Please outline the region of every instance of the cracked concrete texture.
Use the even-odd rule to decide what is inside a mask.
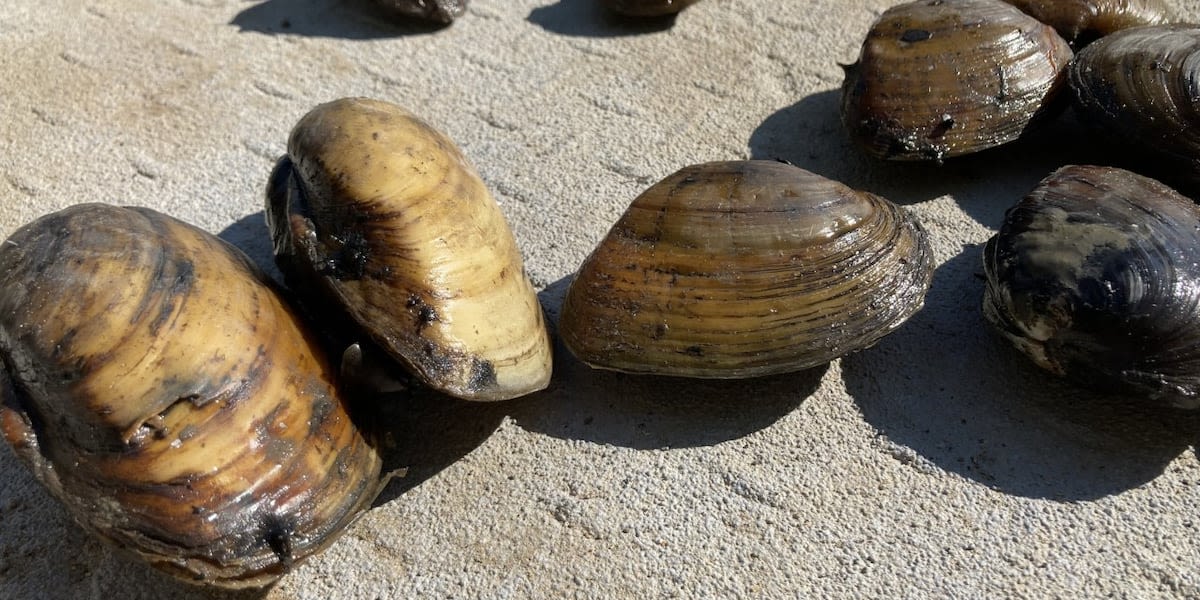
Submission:
[[[938,266],[924,311],[876,346],[809,372],[744,381],[669,381],[593,371],[560,351],[552,388],[519,401],[477,406],[431,398],[408,399],[394,426],[401,456],[411,469],[336,544],[266,590],[231,595],[249,598],[499,597],[1200,597],[1200,472],[1195,424],[1133,410],[1049,380],[989,337],[980,315],[979,246],[998,227],[1005,209],[1059,164],[1105,160],[1079,126],[1064,118],[1020,144],[936,167],[878,164],[858,155],[843,136],[837,112],[842,63],[852,62],[868,26],[891,0],[702,1],[665,27],[614,24],[591,0],[474,0],[468,14],[446,30],[389,24],[355,1],[313,0],[8,0],[0,10],[0,235],[40,215],[84,200],[151,206],[222,235],[265,265],[271,260],[261,213],[263,185],[293,123],[313,105],[341,96],[370,96],[403,104],[449,134],[472,160],[509,218],[552,321],[573,271],[638,192],[684,165],[710,160],[777,158],[904,203],[930,231]],[[0,598],[220,598],[228,595],[173,582],[84,535],[5,449],[0,461]],[[1200,19],[1200,1],[1175,3],[1182,17]]]

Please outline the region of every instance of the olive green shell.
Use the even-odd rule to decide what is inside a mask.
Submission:
[[[516,241],[500,209],[473,168],[449,138],[398,106],[376,100],[347,98],[320,105],[301,118],[290,135],[287,154],[277,165],[267,189],[266,212],[278,263],[292,289],[316,302],[342,307],[362,329],[363,333],[435,390],[470,400],[506,400],[542,389],[550,382],[552,351],[541,307],[526,274]]]
[[[1162,183],[1124,170],[1097,166],[1067,166],[1050,175],[1006,214],[1004,225],[985,245],[983,266],[987,282],[983,305],[984,315],[997,332],[1044,369],[1101,391],[1139,394],[1181,408],[1200,408],[1200,241],[1200,207]]]
[[[558,330],[567,347],[582,361],[595,367],[630,372],[710,378],[741,378],[793,371],[815,366],[872,345],[920,309],[932,275],[932,257],[924,231],[907,211],[880,197],[859,192],[799,168],[772,160],[697,164],[678,171],[639,195],[581,267],[567,290]]]
[[[920,0],[891,7],[871,26],[857,62],[847,68],[842,90],[841,118],[852,140],[871,156],[892,160],[941,160],[1005,144],[1018,139],[1037,118],[1053,109],[1050,104],[1065,80],[1065,69],[1073,55],[1066,42],[1052,29],[1001,0]]]
[[[1163,0],[1005,0],[1038,20],[1051,26],[1075,48],[1080,48],[1096,39],[1123,29],[1149,25],[1164,24],[1172,20],[1172,11]]]
[[[329,366],[300,321],[261,272],[243,254],[211,234],[148,209],[85,204],[50,214],[19,229],[0,247],[0,387],[0,429],[18,455],[83,528],[138,555],[156,567],[188,581],[232,587],[262,586],[272,582],[298,561],[326,547],[375,497],[380,487],[380,457],[351,421]]]

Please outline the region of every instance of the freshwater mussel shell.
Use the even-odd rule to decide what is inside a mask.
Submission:
[[[469,400],[505,400],[545,388],[550,381],[552,350],[537,294],[526,275],[517,243],[497,203],[453,141],[404,109],[390,103],[362,98],[345,98],[317,106],[297,122],[288,140],[288,154],[280,160],[267,185],[266,214],[277,262],[290,287],[313,304],[341,307],[358,325],[362,333],[434,390]]]
[[[449,24],[466,13],[468,0],[373,0],[373,2],[387,12],[405,18],[415,18],[443,24]]]
[[[924,231],[907,211],[878,196],[858,191],[791,165],[762,160],[707,163],[684,168],[644,191],[631,205],[580,268],[566,293],[559,325],[560,337],[577,358],[591,366],[625,372],[710,378],[742,378],[794,371],[827,363],[837,357],[868,347],[920,309],[932,274],[932,257]]]
[[[892,7],[883,13],[870,28],[856,63],[847,67],[842,90],[842,120],[851,137],[867,154],[883,159],[907,161],[939,161],[1016,141],[1034,121],[1058,109],[1053,101],[1065,79],[1065,68],[1073,55],[1066,42],[1053,29],[1000,0],[921,0]]]
[[[675,14],[700,0],[600,0],[608,9],[618,14],[636,17],[657,17]]]
[[[1168,23],[1172,18],[1172,11],[1163,0],[1004,0],[1044,23],[1050,25],[1075,48],[1081,48],[1097,38],[1125,29],[1142,26]]]
[[[301,322],[258,268],[237,250],[211,234],[148,209],[84,203],[46,216],[17,230],[0,248],[0,394],[0,428],[18,455],[82,527],[181,579],[231,588],[268,585],[296,562],[328,545],[375,498],[380,486],[380,457],[350,419],[347,405],[334,385],[330,366]]]
[[[985,246],[984,266],[987,283],[982,311],[995,330],[1042,368],[1089,387],[1135,394],[1181,408],[1200,408],[1200,260],[1200,207],[1160,182],[1118,168],[1068,165],[1049,176],[1007,213],[1002,228]]]
[[[1127,29],[1102,38],[1080,51],[1069,70],[1069,81],[1075,97],[1075,106],[1082,119],[1107,135],[1139,150],[1138,154],[1156,157],[1160,164],[1152,167],[1158,177],[1175,185],[1193,188],[1200,184],[1200,86],[1200,26],[1177,24]]]

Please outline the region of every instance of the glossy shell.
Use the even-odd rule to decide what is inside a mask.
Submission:
[[[675,14],[700,0],[601,0],[606,7],[619,14],[638,17],[651,17],[671,15]]]
[[[293,289],[342,306],[372,340],[435,389],[470,400],[500,400],[530,393],[549,385],[552,351],[537,295],[526,276],[516,242],[501,211],[474,170],[449,138],[395,105],[369,99],[342,99],[315,108],[298,122],[289,138],[288,153],[279,163],[268,186],[267,213],[278,262]]]
[[[1171,11],[1163,0],[1004,0],[1044,23],[1050,25],[1075,48],[1080,48],[1098,38],[1125,29],[1148,25],[1165,24],[1172,19]]]
[[[1003,228],[985,245],[984,262],[987,285],[982,310],[995,330],[1044,369],[1101,390],[1135,392],[1181,408],[1200,408],[1200,289],[1200,207],[1159,182],[1123,170],[1105,167],[1069,166],[1056,171],[1007,213]]]
[[[923,0],[899,5],[887,10],[871,27],[856,63],[846,68],[841,109],[843,122],[853,140],[869,155],[892,160],[940,160],[997,146],[1016,140],[1034,120],[1048,110],[1065,77],[1065,68],[1073,55],[1066,42],[1050,28],[1000,0]]]
[[[1135,146],[1140,151],[1167,161],[1166,170],[1180,171],[1166,175],[1193,183],[1200,181],[1200,77],[1200,25],[1165,25],[1124,30],[1098,40],[1080,52],[1070,69],[1070,82],[1081,118],[1101,130]]]
[[[740,378],[793,371],[815,366],[871,345],[920,309],[931,278],[932,262],[924,231],[906,211],[882,198],[854,190],[791,165],[770,161],[706,163],[684,168],[640,194],[580,268],[565,297],[559,328],[561,339],[580,360],[595,367],[631,372],[710,378]]]
[[[375,4],[381,7],[388,12],[407,18],[416,18],[444,24],[449,24],[466,12],[468,0],[373,0]]]
[[[150,210],[87,203],[51,214],[19,229],[0,248],[0,355],[2,359],[0,428],[21,459],[85,529],[135,553],[158,568],[189,581],[234,587],[269,584],[296,562],[328,545],[374,498],[379,488],[380,458],[354,426],[334,385],[330,369],[294,314],[244,255],[210,234]]]

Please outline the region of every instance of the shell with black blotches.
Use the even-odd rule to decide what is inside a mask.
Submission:
[[[880,197],[861,192],[788,164],[762,160],[707,163],[686,167],[646,190],[634,201],[578,271],[566,294],[559,324],[560,337],[577,358],[594,367],[627,372],[707,378],[739,378],[789,372],[824,364],[838,357],[870,346],[920,310],[932,275],[932,259],[925,232],[907,211]]]
[[[1033,122],[1056,109],[1053,102],[1065,80],[1065,69],[1072,56],[1069,46],[1054,30],[1001,0],[921,0],[894,6],[883,13],[870,28],[856,64],[845,67],[841,109],[842,120],[853,141],[867,154],[882,159],[908,161],[938,161],[1006,144],[1019,138]]]
[[[985,245],[984,266],[987,283],[983,305],[984,315],[996,331],[1041,367],[1078,383],[1101,390],[1132,392],[1175,407],[1200,409],[1200,207],[1160,182],[1121,169],[1093,166],[1069,166],[1055,171],[1007,213],[1003,227]]]
[[[325,548],[378,495],[382,460],[351,418],[330,366],[308,330],[263,273],[240,252],[213,235],[149,209],[84,203],[43,217],[17,230],[0,248],[0,429],[19,457],[84,529],[189,582],[228,587],[256,587],[271,584],[299,561]]]

